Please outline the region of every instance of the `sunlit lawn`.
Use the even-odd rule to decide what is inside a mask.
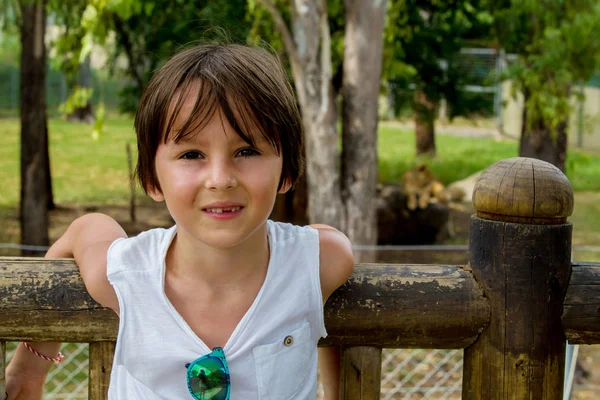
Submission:
[[[74,124],[58,119],[50,119],[49,126],[51,169],[54,195],[57,203],[125,204],[128,200],[128,168],[126,150],[126,144],[130,143],[134,158],[136,153],[135,138],[132,119],[122,117],[110,119],[106,121],[103,135],[97,141],[92,138],[90,125]],[[17,204],[19,193],[19,124],[17,119],[0,119],[0,173],[3,189],[0,193],[0,206],[11,206]]]
[[[470,138],[439,134],[436,138],[437,157],[433,159],[420,159],[415,157],[415,137],[412,131],[403,131],[394,127],[384,126],[379,129],[378,141],[379,155],[379,176],[381,182],[398,182],[404,171],[420,163],[428,164],[436,177],[446,184],[462,179],[487,167],[498,160],[518,156],[518,144],[513,141],[497,141],[490,139],[484,139]],[[567,175],[575,191],[600,191],[600,153],[588,153],[573,149],[569,149],[567,155]]]

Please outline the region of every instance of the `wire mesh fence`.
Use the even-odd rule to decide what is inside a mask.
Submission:
[[[461,395],[462,365],[462,351],[458,350],[384,349],[383,354],[381,393],[381,400],[404,399],[410,400],[417,399],[460,399]],[[64,361],[50,371],[46,385],[44,399],[55,399],[74,400],[87,399],[88,367],[88,345],[80,343],[63,344]],[[8,343],[8,359],[12,356],[17,343]]]
[[[431,350],[415,349],[411,350],[399,349],[386,349],[383,353],[381,392],[381,399],[385,400],[400,399],[412,400],[421,399],[461,399],[463,355],[461,350]]]
[[[461,398],[462,382],[463,350],[384,349],[382,360],[381,400],[418,400],[422,399],[435,400],[447,399],[452,400]],[[88,398],[88,345],[80,343],[63,344],[64,361],[50,371],[45,390],[44,399],[59,400],[79,400]],[[578,365],[571,400],[598,399],[600,392],[600,384],[595,370],[589,370],[597,361],[589,359],[599,357],[599,346],[583,346],[583,356],[579,355],[584,365]],[[7,351],[9,361],[17,344],[8,342]]]

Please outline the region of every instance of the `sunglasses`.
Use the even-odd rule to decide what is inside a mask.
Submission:
[[[230,374],[225,355],[222,348],[216,347],[212,352],[197,359],[191,363],[186,364],[187,372],[186,376],[187,380],[188,389],[194,399],[199,400],[229,400],[230,396]]]

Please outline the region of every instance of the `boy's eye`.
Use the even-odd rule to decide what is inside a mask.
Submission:
[[[189,151],[185,153],[180,157],[181,159],[190,160],[198,159],[203,157],[201,153],[197,151]]]
[[[243,157],[250,157],[260,155],[259,151],[253,148],[245,148],[238,151],[237,155]]]

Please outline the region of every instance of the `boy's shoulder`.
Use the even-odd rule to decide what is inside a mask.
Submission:
[[[155,261],[163,257],[173,237],[176,227],[174,226],[170,228],[154,228],[140,233],[131,237],[118,239],[109,247],[107,258],[108,273],[117,272],[126,269],[130,270],[145,269],[149,267],[148,261]]]
[[[318,231],[310,226],[295,225],[290,223],[268,220],[268,227],[269,235],[277,242],[283,242],[313,238],[318,237]]]
[[[147,249],[146,246],[159,245],[166,240],[170,241],[175,231],[176,226],[168,228],[154,228],[141,232],[136,235],[126,238],[118,239],[115,243],[121,242],[120,245],[124,249],[132,249],[140,247]]]

